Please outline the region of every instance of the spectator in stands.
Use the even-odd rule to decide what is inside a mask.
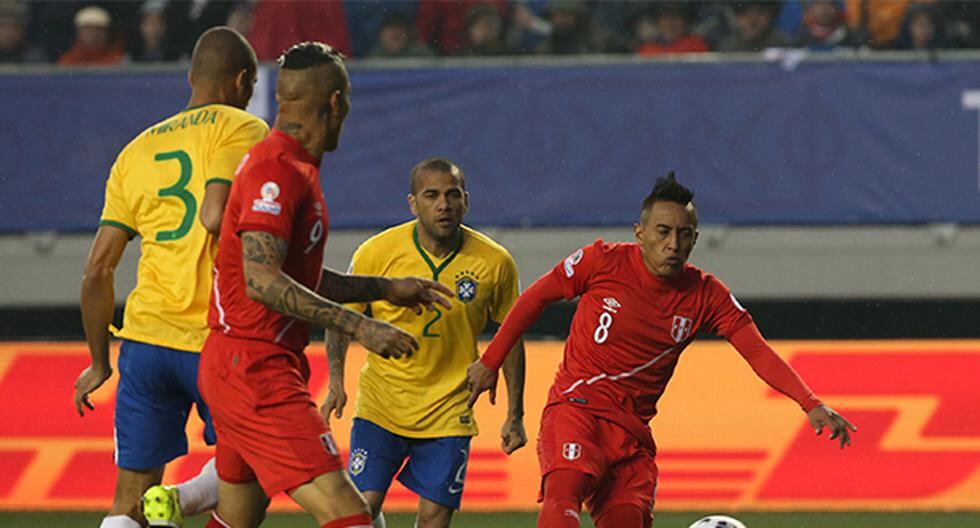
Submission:
[[[321,41],[329,44],[346,55],[352,52],[343,3],[338,1],[284,0],[258,0],[255,6],[253,29],[247,36],[260,60],[276,60],[285,49],[301,41]]]
[[[918,50],[927,49],[937,49],[947,47],[944,25],[937,6],[926,4],[916,4],[909,7],[902,29],[895,44],[897,48]]]
[[[861,45],[866,44],[876,48],[883,48],[890,47],[898,35],[911,0],[846,0],[845,13],[853,44]]]
[[[717,47],[717,51],[734,52],[755,52],[774,47],[785,47],[790,45],[790,38],[776,28],[774,23],[779,13],[781,5],[778,1],[757,1],[739,1],[733,6],[735,23],[732,34],[721,40]]]
[[[250,4],[243,3],[234,7],[229,14],[225,24],[243,35],[249,35],[254,25],[254,18]]]
[[[538,46],[536,53],[550,55],[565,55],[595,53],[601,51],[595,42],[592,31],[591,17],[586,4],[581,0],[550,0],[544,12],[551,27],[551,31],[547,39]]]
[[[492,6],[484,4],[472,7],[466,15],[465,24],[465,42],[462,54],[472,56],[484,56],[501,55],[506,53],[502,38],[502,20],[498,11]]]
[[[412,57],[424,57],[433,55],[432,50],[414,38],[411,20],[403,13],[399,11],[393,11],[385,17],[381,24],[377,43],[367,55],[370,57],[381,58]]]
[[[410,21],[410,28],[409,35],[415,35],[414,24],[417,16],[418,0],[401,0],[393,2],[392,0],[343,0],[343,5],[346,16],[354,56],[368,56],[373,52],[379,41],[382,25],[387,21],[389,16],[395,16]],[[418,50],[427,50],[427,47],[419,46]]]
[[[5,1],[0,3],[0,63],[35,63],[47,61],[47,56],[41,49],[29,43],[26,38],[27,16],[27,6],[19,1]]]
[[[131,48],[129,55],[130,60],[134,62],[161,62],[178,60],[182,54],[181,50],[175,48],[168,39],[168,27],[166,18],[164,14],[165,0],[152,0],[143,4],[138,35]]]
[[[814,51],[826,51],[841,47],[853,46],[855,42],[850,33],[844,18],[842,1],[838,0],[806,0],[802,23],[796,38],[795,46],[807,48]]]
[[[691,27],[696,15],[696,6],[687,1],[656,3],[650,12],[641,16],[636,25],[645,23],[644,19],[651,20],[655,30],[653,39],[645,42],[641,42],[636,50],[638,55],[655,55],[675,53],[706,52],[710,50],[705,40],[691,32]]]
[[[552,28],[544,13],[547,5],[547,0],[514,0],[511,6],[511,17],[509,30],[506,39],[508,49],[518,54],[531,53],[551,34]]]
[[[75,41],[73,47],[59,58],[58,65],[113,65],[118,64],[124,59],[124,52],[121,46],[112,38],[111,27],[111,17],[105,9],[97,6],[88,6],[78,11],[74,19],[75,29]]]
[[[422,42],[429,45],[437,52],[444,55],[457,55],[462,53],[464,46],[466,15],[474,6],[484,4],[493,6],[502,17],[506,11],[507,5],[506,0],[420,0],[416,22],[418,37]]]

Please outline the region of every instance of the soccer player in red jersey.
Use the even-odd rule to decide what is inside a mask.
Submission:
[[[697,215],[692,192],[677,182],[673,173],[658,180],[651,194],[644,200],[639,223],[634,226],[636,243],[605,243],[600,240],[575,252],[522,293],[481,359],[470,366],[471,405],[481,393],[496,385],[497,371],[516,341],[551,302],[579,297],[561,364],[543,413],[538,448],[542,477],[542,505],[538,527],[578,527],[582,502],[586,503],[598,527],[652,527],[652,510],[658,474],[655,458],[655,445],[648,425],[682,352],[703,328],[728,339],[763,380],[801,405],[818,435],[827,426],[832,432],[831,439],[840,437],[840,447],[851,444],[849,431],[857,428],[818,399],[793,369],[769,347],[750,316],[718,278],[686,263],[697,239]]]
[[[210,406],[217,435],[216,468],[220,480],[218,506],[207,527],[252,527],[261,522],[270,497],[285,491],[324,528],[371,527],[368,505],[350,481],[327,426],[308,391],[309,364],[303,351],[308,342],[308,323],[352,336],[373,352],[398,358],[418,348],[412,336],[393,326],[342,307],[339,303],[385,300],[399,306],[430,307],[437,303],[449,309],[451,290],[437,283],[413,278],[394,279],[340,274],[321,267],[328,227],[326,207],[320,184],[320,158],[337,147],[350,104],[350,86],[342,55],[323,43],[305,42],[292,47],[282,54],[276,91],[278,113],[272,133],[248,152],[232,185],[221,228],[209,322],[211,330],[201,355],[199,381],[201,393]]]

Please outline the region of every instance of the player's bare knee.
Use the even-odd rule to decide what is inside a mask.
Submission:
[[[416,528],[447,528],[450,524],[454,510],[440,506],[430,505],[427,507],[420,507],[417,517]]]

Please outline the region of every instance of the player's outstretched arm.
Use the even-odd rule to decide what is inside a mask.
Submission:
[[[508,413],[501,430],[501,446],[503,451],[509,455],[527,444],[527,436],[523,421],[524,411],[523,399],[525,383],[526,353],[523,340],[519,340],[517,344],[508,355],[502,367],[506,384],[508,396]],[[495,395],[495,389],[491,389],[491,403],[494,403]]]
[[[74,404],[80,416],[84,416],[84,407],[94,411],[94,406],[89,399],[89,394],[98,389],[113,374],[109,358],[109,333],[108,328],[112,321],[114,309],[114,271],[130,238],[128,231],[109,225],[102,225],[97,231],[88,257],[82,282],[81,297],[81,308],[84,330],[91,358],[91,365],[81,372],[74,384]]]
[[[326,298],[339,303],[369,302],[379,300],[385,300],[397,306],[412,307],[420,314],[423,307],[431,311],[437,303],[447,309],[452,309],[449,300],[453,297],[453,292],[438,282],[413,277],[399,278],[345,274],[327,268],[323,269],[318,293]]]
[[[326,335],[326,343],[329,372],[329,390],[323,405],[320,410],[321,414],[325,421],[329,421],[331,412],[335,413],[336,418],[342,418],[347,399],[347,395],[344,386],[344,372],[346,356],[350,341],[349,335],[339,332],[327,330]]]
[[[468,403],[472,408],[481,393],[496,387],[498,370],[521,338],[523,334],[538,318],[547,306],[563,298],[561,285],[553,273],[549,272],[540,278],[519,296],[482,357],[469,366],[467,372],[471,395]]]
[[[776,390],[792,398],[806,411],[810,422],[817,434],[821,434],[824,427],[829,427],[832,432],[831,439],[840,438],[840,448],[851,444],[849,429],[856,432],[857,428],[837,412],[822,403],[792,367],[780,357],[776,353],[766,341],[755,324],[750,322],[729,337],[729,341],[750,365],[759,377]]]
[[[288,251],[288,242],[269,233],[258,231],[246,231],[241,233],[243,260],[243,267],[248,297],[273,310],[296,319],[350,335],[359,341],[368,349],[385,357],[399,357],[409,355],[418,348],[418,343],[412,336],[390,324],[368,318],[363,315],[322,297],[300,284],[283,272],[281,267]]]

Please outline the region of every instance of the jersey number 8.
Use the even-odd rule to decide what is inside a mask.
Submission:
[[[594,339],[597,344],[603,344],[608,339],[610,328],[613,322],[613,318],[611,313],[604,311],[599,315],[599,322],[594,333]]]

